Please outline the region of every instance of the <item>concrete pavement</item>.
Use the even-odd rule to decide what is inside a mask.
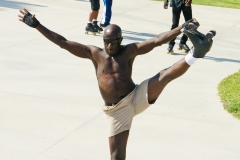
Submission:
[[[18,10],[24,8],[35,14],[39,21],[48,28],[62,35],[68,39],[85,44],[92,44],[103,47],[102,34],[95,36],[83,34],[90,8],[90,3],[86,0],[24,0],[18,1],[0,0],[0,160],[101,160],[110,159],[109,153],[106,122],[104,112],[100,109],[103,102],[99,92],[94,70],[90,61],[77,58],[52,43],[35,30],[18,21]],[[204,59],[199,60],[189,69],[187,73],[167,86],[155,104],[141,114],[134,118],[127,148],[127,160],[133,160],[232,160],[240,160],[240,121],[234,118],[224,110],[217,91],[218,84],[224,78],[240,69],[240,43],[239,39],[240,31],[240,10],[205,6],[193,5],[193,15],[201,24],[199,30],[204,33],[212,29],[217,31],[212,49]],[[171,25],[171,9],[164,10],[162,2],[143,0],[122,0],[113,2],[113,14],[111,22],[120,25],[123,31],[123,44],[137,41],[141,42],[156,35],[161,32],[169,30]],[[161,70],[171,65],[183,57],[183,53],[177,51],[177,44],[174,55],[166,55],[167,43],[156,48],[148,54],[136,58],[133,68],[133,80],[138,83],[147,78],[151,77]],[[102,2],[99,17],[100,21],[103,6]],[[175,43],[180,43],[178,37]],[[192,46],[189,40],[187,45]]]

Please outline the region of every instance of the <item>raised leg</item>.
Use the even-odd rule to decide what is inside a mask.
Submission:
[[[110,148],[111,160],[125,160],[126,156],[126,150],[127,142],[129,134],[129,131],[124,131],[114,136],[110,137],[109,138],[109,144]]]
[[[191,27],[187,26],[188,29],[185,27],[183,32],[186,34],[191,41],[193,45],[193,48],[191,49],[191,53],[188,53],[188,55],[184,58],[183,58],[179,61],[168,68],[163,70],[159,73],[153,77],[149,79],[148,88],[148,99],[149,103],[153,103],[158,97],[169,82],[179,77],[185,73],[189,68],[191,64],[189,63],[189,58],[192,59],[203,58],[206,54],[206,53],[210,51],[213,41],[212,39],[207,37],[207,36],[196,30],[197,27]],[[216,35],[216,31],[211,31],[212,36]],[[186,57],[187,57],[188,60],[186,60]]]
[[[148,88],[148,99],[149,103],[152,103],[156,101],[156,100],[159,96],[167,84],[174,79],[178,78],[186,72],[190,66],[186,63],[185,58],[182,58],[182,59],[170,67],[163,70],[159,73],[157,74],[153,77],[149,79]]]

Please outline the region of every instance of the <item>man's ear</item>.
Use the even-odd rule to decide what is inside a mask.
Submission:
[[[123,37],[121,37],[120,43],[120,45],[123,39]]]

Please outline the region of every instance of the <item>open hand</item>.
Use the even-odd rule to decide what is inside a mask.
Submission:
[[[20,21],[24,22],[26,24],[31,27],[36,28],[40,23],[35,17],[35,15],[33,15],[24,8],[25,9],[20,10],[21,15],[18,15]]]

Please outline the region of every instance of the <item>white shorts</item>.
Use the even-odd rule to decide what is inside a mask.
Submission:
[[[149,79],[143,81],[140,85],[136,85],[135,89],[120,101],[115,105],[111,106],[107,106],[105,105],[103,106],[103,110],[105,113],[107,117],[109,132],[109,137],[113,136],[126,130],[130,130],[133,117],[147,109],[151,104],[149,104],[148,99],[148,83]]]

